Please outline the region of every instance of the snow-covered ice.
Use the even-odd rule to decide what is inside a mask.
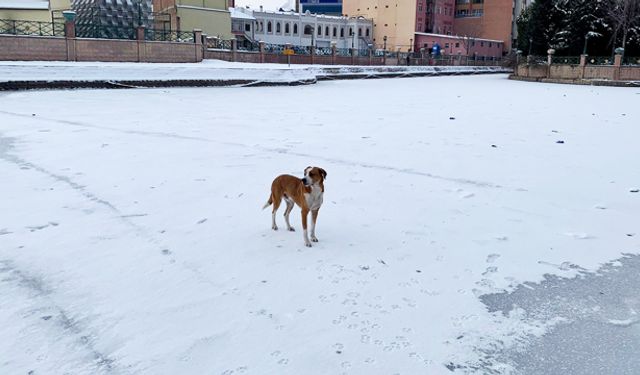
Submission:
[[[539,84],[507,80],[505,75],[329,82],[297,87],[57,91],[0,93],[0,373],[70,374],[438,374],[473,370],[488,350],[507,350],[565,323],[566,316],[535,315],[517,306],[490,311],[479,297],[517,289],[536,290],[547,274],[571,278],[639,249],[640,195],[631,191],[640,185],[639,155],[639,89]],[[318,243],[306,249],[301,232],[271,231],[271,212],[262,209],[273,177],[284,172],[300,176],[307,165],[319,165],[328,171],[325,195],[317,226]],[[635,329],[635,315],[603,316],[606,325],[619,329]],[[482,365],[504,374],[514,369],[495,355],[495,362]],[[300,213],[294,209],[291,224],[299,229]]]

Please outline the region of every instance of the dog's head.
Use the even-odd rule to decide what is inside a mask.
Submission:
[[[305,168],[304,173],[305,177],[303,179],[305,185],[315,185],[317,184],[323,186],[323,183],[327,176],[327,172],[322,168],[309,166],[309,167]]]

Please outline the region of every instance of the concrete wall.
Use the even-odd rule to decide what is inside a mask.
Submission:
[[[549,65],[543,64],[533,64],[529,65],[523,64],[519,65],[515,71],[515,75],[524,78],[545,79],[563,81],[598,80],[619,81],[640,81],[640,66],[621,66],[621,56],[616,56],[614,65],[590,65],[586,64],[586,57],[582,56],[580,64],[553,64]]]
[[[0,60],[21,61],[67,61],[67,42],[65,38],[55,37],[21,36],[0,35]]]
[[[198,62],[202,60],[202,43],[157,42],[130,40],[118,40],[71,38],[24,36],[0,35],[0,60],[18,61],[97,61],[120,62],[163,62],[167,63]]]

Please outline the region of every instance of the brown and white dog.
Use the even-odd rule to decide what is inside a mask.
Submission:
[[[311,235],[311,241],[319,242],[315,235],[315,228],[319,210],[323,202],[324,182],[327,174],[325,170],[321,168],[308,166],[304,171],[304,178],[301,179],[291,175],[281,175],[275,178],[271,187],[271,194],[263,209],[273,204],[272,219],[272,229],[277,231],[275,216],[283,197],[287,205],[284,214],[286,224],[289,231],[294,231],[289,222],[289,215],[295,203],[301,208],[302,218],[303,235],[305,246],[310,247],[312,246],[307,233],[307,221],[308,213],[312,212]]]

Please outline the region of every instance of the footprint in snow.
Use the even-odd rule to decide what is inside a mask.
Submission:
[[[495,253],[494,253],[487,255],[487,259],[486,262],[488,263],[492,263],[500,257],[500,255]]]
[[[586,233],[581,233],[567,232],[563,235],[576,239],[594,239],[595,237],[590,235]]]

